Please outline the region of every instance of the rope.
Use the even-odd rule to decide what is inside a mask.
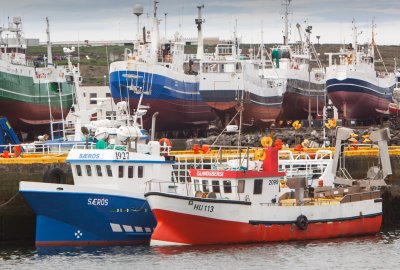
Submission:
[[[1,204],[0,203],[0,207],[2,207],[6,205],[12,201],[19,193],[18,191],[16,194],[12,196],[9,200]]]

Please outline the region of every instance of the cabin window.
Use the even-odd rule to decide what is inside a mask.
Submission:
[[[261,179],[255,179],[254,182],[254,190],[253,194],[262,194],[262,190],[263,180]]]
[[[232,189],[231,182],[230,180],[224,180],[223,183],[224,193],[232,193]]]
[[[100,165],[96,165],[97,176],[98,175],[100,177],[102,177],[102,173],[101,166]]]
[[[144,172],[144,167],[142,166],[138,166],[138,178],[143,178]]]
[[[203,193],[204,192],[209,192],[209,187],[208,184],[209,186],[208,180],[202,180]]]
[[[89,165],[84,166],[86,167],[87,176],[92,176],[92,173],[91,166]]]
[[[97,95],[97,93],[90,93],[90,104],[97,104],[97,99],[96,101]]]
[[[245,180],[238,180],[238,191],[236,192],[240,193],[244,193],[245,187]]]
[[[124,166],[119,166],[118,170],[118,174],[119,178],[123,178],[124,176]]]
[[[106,169],[108,177],[112,177],[112,172],[111,165],[106,165]]]
[[[134,176],[134,166],[128,166],[128,178],[133,178]]]
[[[212,180],[212,191],[216,193],[220,193],[220,185],[218,180]]]
[[[78,176],[82,176],[82,170],[80,165],[76,165],[76,172]]]
[[[194,187],[195,191],[199,191],[200,189],[199,180],[198,179],[194,179]]]

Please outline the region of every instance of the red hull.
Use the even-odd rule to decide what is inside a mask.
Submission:
[[[39,105],[25,102],[7,101],[2,100],[0,103],[0,116],[5,116],[9,121],[11,126],[16,130],[20,130],[29,132],[34,131],[42,131],[51,129],[49,125],[50,121],[49,109],[48,105]],[[55,121],[62,119],[62,111],[60,107],[51,107],[52,114]],[[69,111],[69,107],[63,110],[63,115],[65,119]]]
[[[343,114],[343,118],[348,119],[372,119],[381,115],[378,111],[386,111],[390,102],[389,101],[375,96],[370,94],[365,93],[353,92],[339,91],[328,94],[330,99],[331,99],[333,103]]]
[[[197,102],[192,103],[183,101],[157,100],[147,100],[143,99],[142,104],[150,107],[147,113],[144,117],[144,126],[146,130],[151,128],[152,115],[156,112],[160,112],[159,113],[156,119],[156,130],[171,130],[177,128],[183,128],[196,125],[205,125],[214,120],[216,116],[208,106],[206,103],[200,104]],[[131,98],[130,103],[131,109],[136,108],[137,104],[137,100]]]
[[[318,114],[322,115],[323,113],[324,101],[324,97],[310,96],[310,97],[294,93],[289,92],[284,95],[282,107],[282,111],[279,119],[286,120],[292,120],[307,119],[309,110],[309,103],[311,103],[311,113],[314,117]]]
[[[211,244],[240,243],[270,242],[275,241],[286,241],[316,239],[323,239],[350,236],[376,234],[381,227],[382,215],[372,217],[330,222],[309,223],[307,230],[301,230],[294,224],[253,225],[246,223],[221,220],[208,218],[157,209],[153,210],[157,220],[157,225],[152,236],[152,241],[157,240],[175,243],[196,245]]]
[[[244,103],[243,120],[244,124],[249,124],[253,122],[254,120],[254,124],[260,126],[264,125],[268,123],[272,123],[276,121],[280,113],[281,108],[280,105],[275,106],[271,106],[259,105],[255,103],[251,102],[247,103]]]
[[[400,114],[400,108],[397,104],[393,103],[390,103],[388,106],[389,113],[392,115],[394,115],[399,116]]]

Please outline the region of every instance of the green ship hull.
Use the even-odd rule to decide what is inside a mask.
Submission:
[[[18,131],[31,132],[42,132],[50,129],[49,124],[51,120],[55,121],[60,120],[66,117],[73,103],[73,84],[68,82],[64,79],[59,82],[53,82],[43,78],[36,79],[35,77],[18,75],[5,72],[0,72],[0,116],[6,116],[14,129]]]

